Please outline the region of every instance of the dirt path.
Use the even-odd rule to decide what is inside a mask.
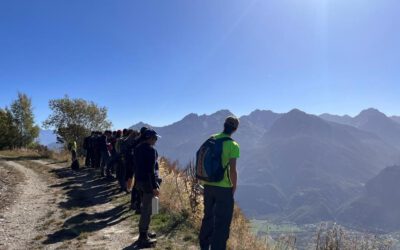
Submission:
[[[0,225],[0,247],[7,249],[23,249],[32,244],[32,240],[34,240],[38,233],[36,228],[40,223],[40,219],[44,217],[50,210],[54,208],[52,202],[52,197],[47,186],[34,171],[31,170],[18,163],[10,161],[7,161],[2,163],[4,163],[12,167],[24,175],[25,181],[18,185],[18,190],[20,190],[19,198],[17,200],[10,208],[4,211]]]

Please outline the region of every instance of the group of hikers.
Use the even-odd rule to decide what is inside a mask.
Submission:
[[[86,151],[85,166],[100,170],[100,175],[110,180],[117,179],[120,187],[120,192],[131,193],[131,209],[135,210],[135,213],[140,214],[139,227],[139,237],[135,245],[140,248],[151,247],[156,243],[156,234],[149,231],[149,227],[153,208],[153,200],[160,195],[160,188],[162,181],[159,175],[158,154],[154,146],[160,137],[155,130],[143,126],[140,131],[129,129],[114,131],[92,132],[90,136],[84,138],[83,147]],[[201,146],[196,155],[196,175],[204,188],[204,213],[199,238],[200,249],[222,250],[226,248],[234,206],[234,194],[236,190],[237,181],[236,160],[240,155],[238,143],[230,137],[238,129],[239,121],[235,116],[230,116],[225,119],[223,132],[213,135],[205,142]],[[76,143],[71,151],[73,156],[76,160]],[[112,176],[115,171],[116,177]]]

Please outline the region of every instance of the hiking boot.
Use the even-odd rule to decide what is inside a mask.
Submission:
[[[151,247],[158,241],[154,239],[152,239],[149,237],[147,232],[143,233],[140,233],[139,239],[137,241],[137,246],[141,248],[144,248]]]
[[[157,235],[155,232],[148,232],[148,234],[147,234],[149,238],[154,239],[158,236]]]

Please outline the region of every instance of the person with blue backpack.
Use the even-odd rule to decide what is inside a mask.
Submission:
[[[240,145],[231,138],[232,134],[238,129],[239,123],[238,117],[230,116],[225,119],[223,132],[212,136],[205,142],[201,146],[196,155],[196,177],[201,180],[204,187],[204,216],[202,222],[199,238],[200,246],[202,250],[208,249],[215,250],[225,250],[229,236],[230,226],[232,220],[234,207],[234,195],[237,185],[237,178],[236,161],[240,156]]]

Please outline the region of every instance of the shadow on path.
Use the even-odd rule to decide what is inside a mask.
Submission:
[[[19,161],[36,160],[41,160],[48,159],[48,158],[41,156],[1,156],[1,159],[8,161]]]
[[[84,233],[88,233],[100,230],[105,228],[111,226],[115,225],[127,219],[127,216],[123,217],[121,216],[126,212],[126,208],[122,205],[121,205],[112,209],[102,212],[90,214],[84,212],[74,216],[65,221],[62,227],[62,229],[48,236],[47,240],[42,243],[47,244],[52,244],[63,241],[73,239],[78,237]]]
[[[52,188],[62,188],[65,192],[67,196],[67,200],[63,201],[58,204],[61,209],[68,210],[72,210],[91,207],[104,204],[111,202],[114,196],[119,193],[119,188],[116,181],[99,177],[97,173],[94,169],[84,168],[79,171],[73,171],[68,167],[63,168],[53,169],[49,171],[53,173],[62,181],[60,183],[50,186]],[[129,209],[127,204],[123,204],[105,211],[90,213],[82,212],[67,219],[60,230],[49,235],[47,239],[42,243],[47,244],[52,244],[76,238],[85,233],[91,233],[119,223],[127,219],[127,216],[123,216]]]

